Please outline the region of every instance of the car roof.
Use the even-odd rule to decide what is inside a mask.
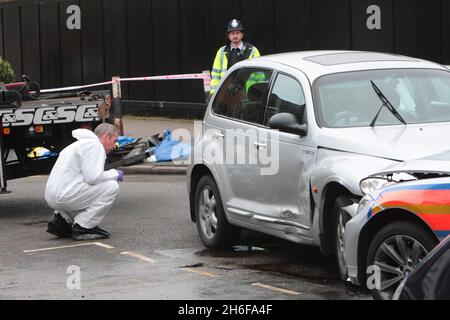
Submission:
[[[260,65],[266,62],[287,65],[298,69],[302,71],[309,77],[311,81],[323,75],[328,74],[341,72],[374,69],[407,68],[426,68],[439,69],[448,71],[448,69],[441,65],[433,62],[421,59],[389,53],[362,51],[350,51],[329,50],[325,51],[302,51],[276,54],[264,56],[251,60],[247,60],[246,64],[256,64]]]

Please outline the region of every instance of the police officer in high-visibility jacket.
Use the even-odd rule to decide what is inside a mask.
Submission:
[[[246,42],[242,41],[244,34],[244,29],[242,24],[238,19],[233,19],[228,23],[227,32],[227,36],[231,43],[222,47],[218,50],[215,58],[211,75],[211,95],[215,92],[221,79],[222,79],[228,69],[234,64],[243,60],[255,58],[260,56],[258,49],[254,46]]]

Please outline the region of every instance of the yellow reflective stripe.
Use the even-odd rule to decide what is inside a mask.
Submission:
[[[225,46],[223,46],[217,51],[213,66],[211,73],[211,87],[210,94],[214,93],[221,79],[224,75],[226,71],[226,67],[224,71],[223,68],[224,64],[227,64],[225,58],[226,60],[225,53]]]
[[[225,47],[222,47],[221,57],[220,62],[220,69],[223,73],[223,63],[225,55]]]
[[[213,93],[216,89],[217,88],[220,81],[220,77],[215,77],[211,79],[211,93]]]

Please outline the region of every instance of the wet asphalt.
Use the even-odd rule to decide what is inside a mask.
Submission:
[[[9,181],[9,188],[13,193],[0,195],[0,299],[101,299],[226,300],[230,299],[249,300],[371,299],[369,294],[357,287],[343,283],[338,279],[337,267],[334,257],[323,256],[317,248],[299,245],[245,230],[239,244],[242,251],[206,249],[200,241],[195,224],[190,220],[186,187],[186,177],[169,175],[129,175],[121,185],[121,194],[101,226],[112,233],[111,237],[97,242],[77,242],[69,238],[64,239],[56,238],[46,232],[46,221],[52,212],[43,199],[46,176],[39,176]]]

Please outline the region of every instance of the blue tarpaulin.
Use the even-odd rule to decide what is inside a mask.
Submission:
[[[120,148],[126,145],[131,144],[137,141],[137,139],[135,138],[123,136],[119,136],[117,141],[118,145],[119,149]]]
[[[192,145],[188,143],[183,143],[179,141],[172,139],[172,131],[169,129],[165,129],[162,135],[162,141],[157,145],[148,149],[148,151],[152,152],[154,156],[154,160],[153,161],[157,162],[177,160],[187,159],[191,153]]]

